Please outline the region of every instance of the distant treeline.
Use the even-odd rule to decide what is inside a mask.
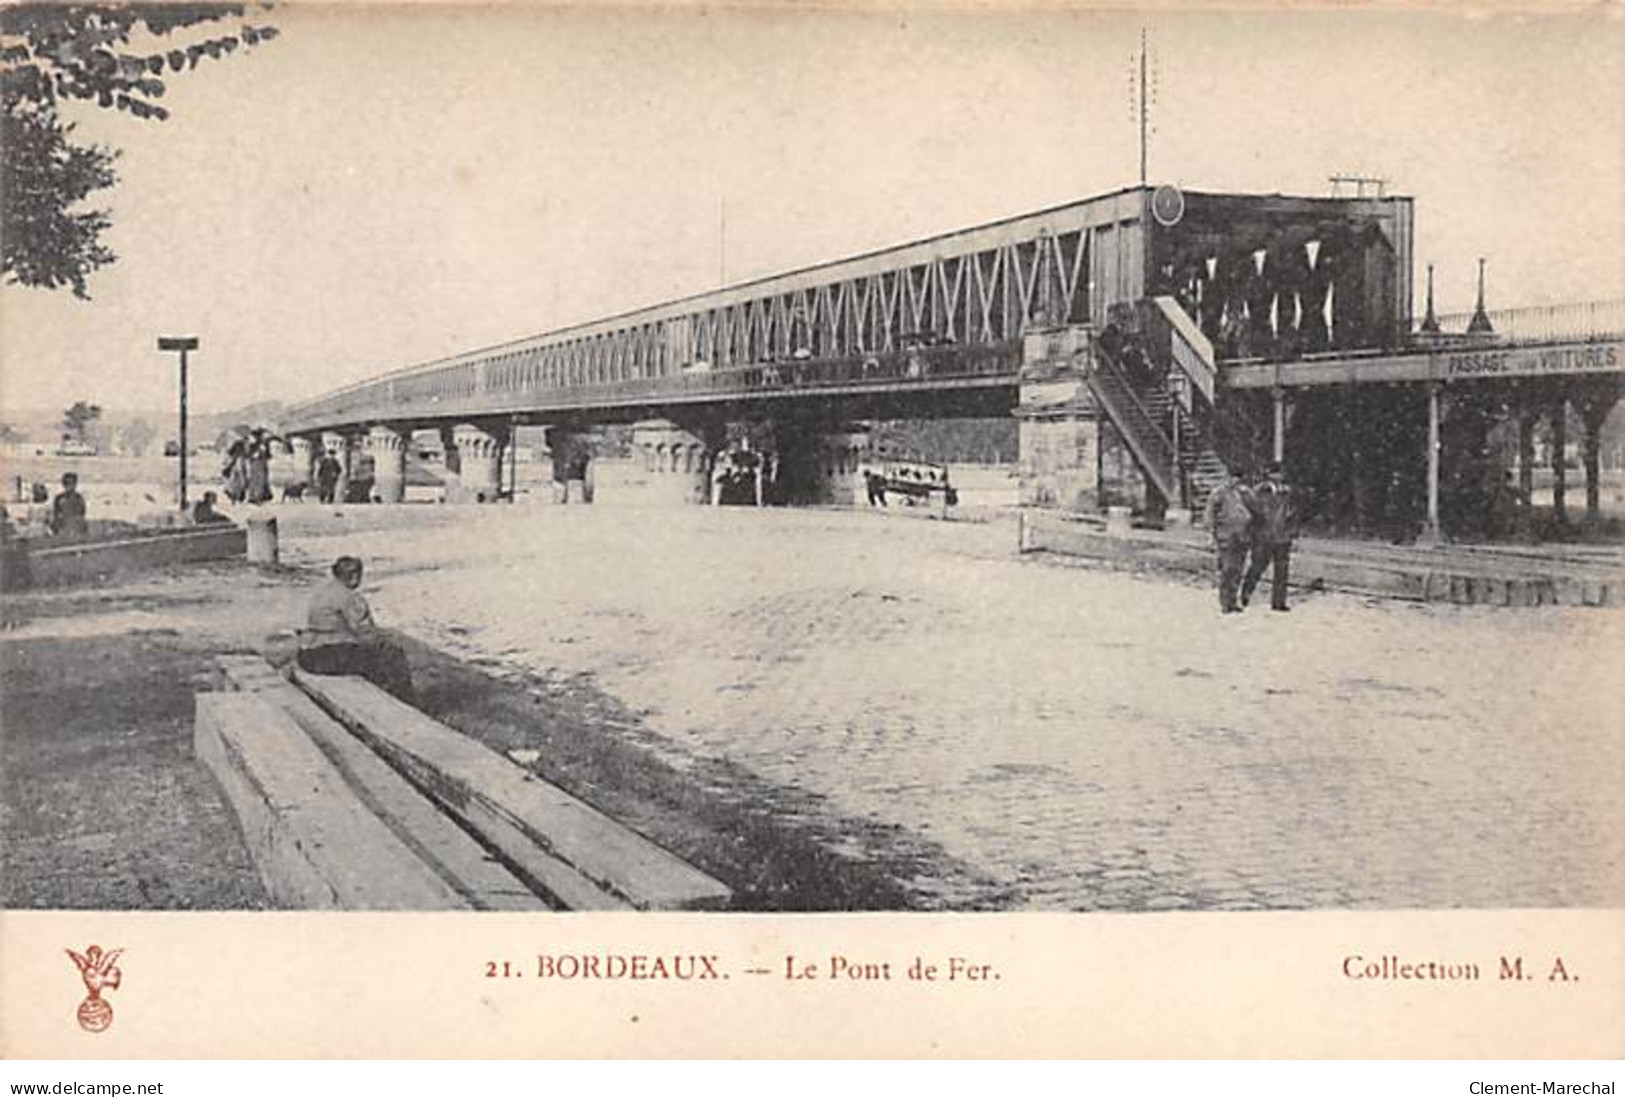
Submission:
[[[1017,422],[1012,417],[991,418],[890,421],[876,424],[874,434],[877,442],[888,447],[895,446],[910,456],[924,460],[948,463],[1012,464],[1018,457]]]

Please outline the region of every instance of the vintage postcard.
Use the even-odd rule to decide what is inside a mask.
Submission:
[[[1625,8],[1105,8],[1069,5],[108,4],[0,7],[5,130],[0,443],[5,501],[0,669],[0,1055],[19,1057],[1618,1057],[1625,1025],[1625,614]]]

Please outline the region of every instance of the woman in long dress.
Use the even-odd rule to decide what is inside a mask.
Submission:
[[[246,458],[244,442],[240,440],[231,443],[227,451],[227,462],[223,472],[225,495],[234,504],[241,504],[247,496],[249,485],[248,463]]]
[[[246,447],[247,479],[247,497],[249,502],[256,505],[269,501],[272,495],[269,480],[269,464],[271,456],[272,439],[262,430],[255,429]]]

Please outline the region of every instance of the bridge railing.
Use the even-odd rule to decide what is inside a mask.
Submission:
[[[557,385],[536,384],[478,385],[462,393],[424,395],[391,383],[399,378],[382,378],[333,393],[287,410],[282,426],[289,430],[411,416],[445,417],[535,409],[539,411],[718,398],[783,395],[831,388],[928,386],[944,382],[1017,375],[1021,347],[1016,339],[989,344],[923,347],[912,350],[836,358],[789,358],[733,367],[619,381]]]
[[[1559,342],[1599,342],[1625,338],[1625,298],[1487,310],[1490,331],[1469,333],[1475,312],[1447,313],[1436,318],[1438,331],[1422,331],[1420,319],[1417,327],[1394,346],[1319,351],[1285,358],[1237,357],[1222,359],[1222,365],[1229,367],[1288,361],[1317,362],[1388,356],[1463,346],[1512,346]]]
[[[1510,344],[1570,340],[1597,340],[1620,337],[1625,331],[1625,298],[1490,310],[1485,312],[1491,331],[1483,334],[1469,333],[1475,311],[1452,313],[1437,317],[1439,331],[1436,336],[1418,329],[1412,339],[1423,343],[1431,337],[1492,338],[1497,342]]]

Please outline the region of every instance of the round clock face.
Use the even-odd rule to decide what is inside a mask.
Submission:
[[[1153,217],[1161,226],[1170,227],[1177,224],[1183,216],[1185,205],[1183,195],[1177,187],[1167,184],[1155,188],[1151,204]]]

